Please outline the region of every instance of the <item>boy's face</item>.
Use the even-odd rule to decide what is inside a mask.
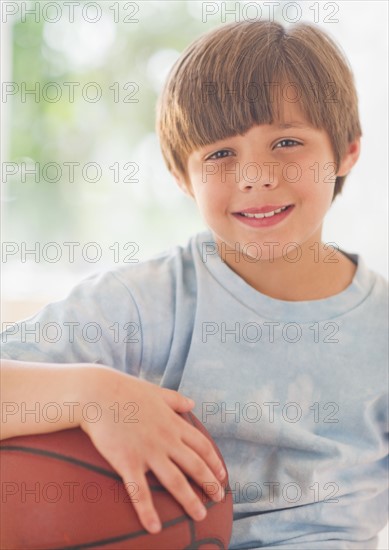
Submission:
[[[337,173],[330,139],[326,131],[312,127],[295,104],[285,103],[283,113],[283,127],[278,124],[253,126],[246,134],[223,139],[191,153],[188,160],[188,175],[191,186],[191,192],[205,221],[213,233],[216,242],[234,250],[238,249],[247,255],[257,258],[260,250],[262,260],[279,257],[295,243],[304,247],[320,241],[324,216],[331,205],[336,177],[347,174],[358,157],[359,143],[353,144],[341,163]]]

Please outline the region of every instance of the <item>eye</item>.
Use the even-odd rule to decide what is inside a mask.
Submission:
[[[282,139],[282,140],[278,142],[275,146],[275,148],[282,148],[287,147],[287,148],[295,146],[301,145],[301,143],[296,141],[292,139]]]
[[[231,154],[233,154],[232,151],[223,149],[218,151],[217,151],[208,157],[207,158],[206,160],[216,160],[228,157]]]

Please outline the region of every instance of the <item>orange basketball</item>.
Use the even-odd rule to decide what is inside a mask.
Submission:
[[[152,492],[153,500],[163,526],[159,534],[148,534],[139,521],[131,501],[136,495],[136,484],[130,497],[118,475],[96,449],[87,435],[80,429],[71,429],[47,434],[17,437],[4,440],[0,443],[2,501],[0,548],[9,550],[34,549],[38,550],[115,549],[146,549],[189,549],[208,550],[228,548],[232,527],[232,498],[227,478],[224,483],[226,496],[221,503],[214,503],[193,480],[189,480],[195,492],[199,495],[207,510],[207,517],[199,522],[189,517],[181,506],[150,471],[146,475]],[[200,421],[191,413],[182,413],[183,417],[199,429],[212,441],[210,436]]]

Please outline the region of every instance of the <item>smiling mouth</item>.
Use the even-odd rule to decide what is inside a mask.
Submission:
[[[278,209],[264,213],[257,213],[241,212],[237,212],[237,214],[243,217],[250,218],[260,219],[273,217],[274,216],[290,208],[293,205],[286,205],[288,206],[281,207]]]

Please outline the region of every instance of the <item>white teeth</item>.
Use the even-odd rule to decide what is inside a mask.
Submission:
[[[286,206],[285,206],[270,212],[264,213],[258,213],[254,214],[250,213],[246,213],[242,212],[241,215],[246,216],[244,217],[260,219],[271,217],[283,211],[288,207]]]

